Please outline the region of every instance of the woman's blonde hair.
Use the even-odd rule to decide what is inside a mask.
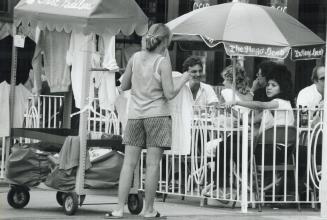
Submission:
[[[170,44],[171,36],[172,35],[170,30],[166,25],[161,23],[156,23],[158,24],[153,24],[148,31],[145,37],[146,49],[146,50],[151,51],[152,51],[158,47],[163,40],[167,39]]]
[[[236,78],[235,80],[236,84],[236,90],[241,94],[245,95],[249,93],[250,92],[249,81],[247,77],[246,76],[245,70],[240,65],[236,65],[236,70],[235,74]],[[231,85],[233,82],[233,66],[231,65],[225,68],[222,73],[222,77],[227,80],[230,81]]]

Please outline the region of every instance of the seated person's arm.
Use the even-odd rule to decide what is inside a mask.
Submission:
[[[279,106],[278,102],[273,100],[273,101],[268,102],[252,101],[236,101],[233,103],[229,103],[226,105],[238,105],[249,108],[254,109],[275,109],[279,107]]]

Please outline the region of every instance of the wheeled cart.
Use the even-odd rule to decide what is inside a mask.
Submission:
[[[78,209],[78,207],[83,205],[86,195],[116,195],[117,188],[113,189],[85,189],[84,194],[79,194],[75,191],[57,191],[56,195],[56,200],[60,206],[62,206],[66,215],[74,215]],[[13,137],[21,137],[40,140],[41,141],[46,141],[55,144],[63,144],[67,135],[76,135],[78,130],[64,129],[46,129],[24,128],[18,128],[16,129],[12,129],[12,133]],[[7,196],[8,204],[12,207],[18,209],[24,208],[29,203],[30,197],[30,187],[13,183],[11,183]],[[128,208],[131,214],[138,214],[142,211],[143,205],[143,198],[142,194],[138,192],[139,178],[139,169],[136,169],[134,176],[134,180],[133,187],[128,197],[128,203],[127,201]],[[87,140],[87,147],[98,146],[96,147],[109,148],[113,150],[124,152],[124,147],[120,138],[112,138],[110,139],[99,139]],[[42,183],[35,187],[46,190],[56,191],[56,189],[50,188]],[[80,180],[76,179],[76,186]],[[60,149],[53,149],[54,151],[58,151]]]
[[[66,215],[74,215],[78,209],[78,207],[83,205],[86,195],[78,195],[75,191],[71,191],[65,192],[61,191],[57,191],[56,196],[56,200],[59,205],[62,206],[64,211]],[[10,184],[10,188],[7,195],[7,201],[10,206],[16,209],[21,209],[25,207],[29,203],[30,199],[30,188],[22,185]],[[128,208],[131,214],[137,215],[142,212],[143,206],[143,195],[139,192],[133,193],[131,192],[128,197],[128,203],[127,201]],[[90,190],[87,195],[95,195],[99,194],[104,195],[110,195],[115,194],[109,190]],[[47,187],[41,186],[35,188],[45,189],[55,191],[57,190]],[[112,204],[111,202],[106,204]]]

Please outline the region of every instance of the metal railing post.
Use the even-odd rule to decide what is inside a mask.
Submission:
[[[0,137],[2,141],[1,159],[1,170],[0,179],[4,179],[4,175],[5,159],[5,155],[7,146],[6,145],[6,137]]]
[[[241,208],[241,212],[243,213],[247,213],[248,203],[248,156],[248,112],[244,112],[242,116],[243,120],[242,137],[242,187]]]
[[[327,101],[325,98],[324,102],[323,125],[323,136],[322,155],[322,168],[321,173],[320,191],[319,193],[321,205],[321,217],[323,218],[327,218],[327,151],[326,147],[327,143],[327,110],[326,112],[327,106]],[[324,97],[327,97],[327,86],[325,86],[324,91]],[[327,61],[327,56],[325,56],[325,61]],[[327,71],[325,67],[325,76]]]

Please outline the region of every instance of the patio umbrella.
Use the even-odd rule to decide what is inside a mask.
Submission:
[[[286,13],[270,7],[244,3],[226,3],[198,9],[183,15],[167,23],[167,26],[173,31],[173,40],[178,41],[187,41],[204,42],[208,48],[213,48],[222,43],[228,56],[253,56],[285,59],[288,55],[290,50],[292,51],[291,57],[293,60],[302,59],[313,59],[320,58],[324,53],[324,41],[297,20]]]
[[[264,6],[244,3],[226,3],[198,9],[183,15],[167,23],[173,34],[173,40],[178,41],[204,42],[208,48],[213,48],[222,43],[226,52],[229,56],[233,57],[233,86],[235,91],[235,76],[236,56],[252,56],[285,59],[291,50],[291,59],[295,60],[304,59],[317,59],[322,57],[325,51],[324,42],[315,34],[295,19],[287,14],[276,9]],[[242,184],[242,212],[246,212],[248,204],[245,202],[247,197],[247,188],[246,184]],[[247,132],[243,132],[243,145],[247,146]],[[242,167],[247,171],[247,160],[242,159]],[[242,155],[248,155],[247,147],[242,148]],[[325,130],[327,132],[327,113],[325,112],[324,124],[326,125]],[[247,182],[247,176],[242,171],[242,181]],[[245,117],[243,123],[246,125],[249,119]],[[324,143],[326,143],[327,137],[325,133],[324,138]],[[324,175],[327,176],[326,170]],[[235,100],[235,92],[233,99]]]

